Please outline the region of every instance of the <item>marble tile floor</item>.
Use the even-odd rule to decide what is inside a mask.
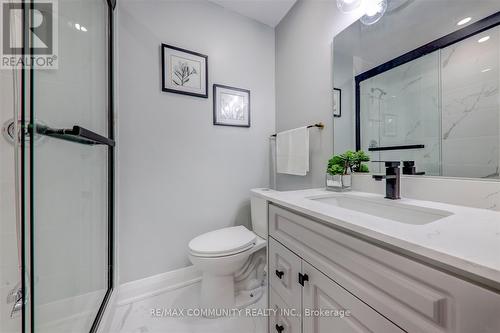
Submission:
[[[145,299],[132,303],[120,306],[115,309],[111,320],[110,333],[231,333],[235,332],[242,333],[266,333],[267,317],[261,316],[235,316],[212,319],[200,317],[178,316],[152,316],[152,309],[193,309],[198,308],[199,301],[200,283],[196,283],[191,285]],[[248,308],[258,309],[262,309],[266,307],[267,294],[264,294],[257,303],[253,304]]]

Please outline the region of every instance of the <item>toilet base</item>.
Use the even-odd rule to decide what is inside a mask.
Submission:
[[[231,309],[235,308],[234,276],[235,275],[216,275],[205,272],[202,277],[200,301],[200,307],[204,309]]]
[[[243,309],[259,301],[263,295],[265,291],[265,286],[261,286],[251,290],[243,290],[236,292],[235,299],[235,307],[238,309]]]

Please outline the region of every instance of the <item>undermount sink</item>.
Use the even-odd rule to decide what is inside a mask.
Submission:
[[[382,198],[369,198],[353,194],[336,194],[327,196],[308,198],[311,200],[317,201],[328,205],[335,206],[393,221],[401,223],[416,225],[422,225],[434,222],[452,215],[451,212],[423,207],[401,203],[397,201],[392,201]]]

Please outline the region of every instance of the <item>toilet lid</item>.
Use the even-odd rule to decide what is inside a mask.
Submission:
[[[206,256],[208,255],[215,256],[227,255],[241,252],[251,247],[255,244],[257,236],[254,233],[243,226],[237,226],[235,227],[229,227],[209,232],[196,237],[190,241],[188,246],[192,254]]]

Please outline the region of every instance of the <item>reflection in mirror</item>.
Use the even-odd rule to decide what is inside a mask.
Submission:
[[[417,0],[393,0],[388,2],[387,12],[378,23],[368,26],[357,21],[334,38],[334,87],[341,90],[342,98],[340,107],[341,117],[334,118],[334,154],[357,149],[368,151],[372,161],[398,160],[403,161],[415,161],[416,172],[433,176],[466,177],[498,179],[500,162],[500,1]],[[381,163],[372,162],[369,169],[375,173],[384,171]]]

